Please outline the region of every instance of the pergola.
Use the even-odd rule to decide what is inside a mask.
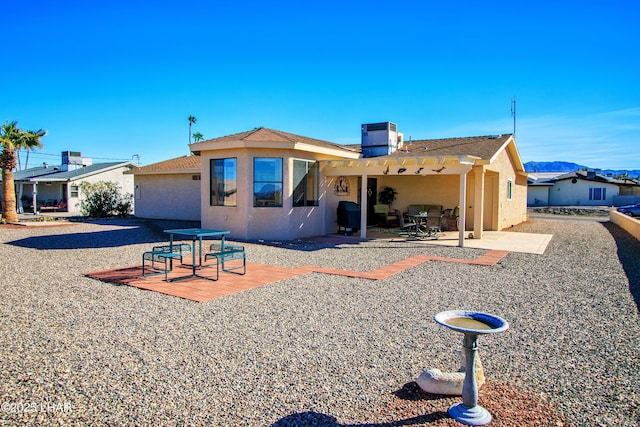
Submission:
[[[475,156],[466,155],[444,156],[420,156],[404,157],[390,155],[376,158],[364,158],[349,160],[325,160],[325,176],[360,176],[364,184],[369,176],[392,175],[400,175],[409,168],[419,170],[418,174],[422,176],[433,175],[459,175],[459,204],[460,208],[459,246],[464,247],[464,240],[466,217],[466,209],[467,175],[480,158]],[[368,209],[367,202],[366,186],[362,185],[360,197],[361,201],[361,223],[366,225],[366,217]],[[474,223],[480,225],[477,234],[478,238],[482,238],[482,218]],[[360,238],[366,238],[366,227],[360,227]],[[476,184],[482,185],[483,179]],[[476,210],[482,213],[482,207]],[[476,232],[474,228],[474,237]]]

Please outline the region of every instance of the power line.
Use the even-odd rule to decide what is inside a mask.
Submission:
[[[49,158],[53,157],[57,158],[61,158],[61,154],[54,154],[37,151],[31,150],[29,156],[30,156],[30,160],[34,158],[38,159],[39,158]],[[118,158],[96,157],[88,155],[81,155],[85,158],[89,158],[95,160],[100,160],[123,161],[128,161],[132,158]],[[21,151],[22,154],[26,153],[26,151]]]

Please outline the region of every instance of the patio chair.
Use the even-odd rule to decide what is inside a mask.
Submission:
[[[459,206],[454,207],[456,208],[445,209],[443,212],[443,229],[449,231],[457,231],[458,228]]]
[[[374,205],[374,212],[378,220],[378,225],[388,228],[392,226],[400,226],[399,213],[395,210],[391,210],[389,205],[383,204]]]
[[[442,210],[438,210],[430,209],[428,213],[426,224],[428,230],[428,234],[433,237],[437,237],[437,233],[440,233],[442,230],[443,212]]]

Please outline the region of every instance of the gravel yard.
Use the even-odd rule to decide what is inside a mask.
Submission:
[[[75,425],[342,426],[459,425],[446,416],[446,408],[460,398],[438,398],[415,391],[413,380],[425,369],[457,370],[461,335],[434,324],[433,314],[450,309],[473,309],[497,314],[511,323],[508,332],[479,338],[480,351],[488,383],[480,390],[480,402],[493,412],[495,426],[638,426],[640,418],[640,243],[610,222],[538,219],[519,225],[514,231],[554,234],[544,256],[513,252],[492,267],[431,261],[379,281],[315,273],[288,279],[202,304],[126,286],[115,286],[82,276],[86,272],[140,263],[141,253],[165,238],[152,223],[134,220],[95,221],[47,228],[0,226],[0,425]],[[294,267],[311,265],[367,271],[417,254],[472,259],[487,251],[400,242],[371,241],[355,245],[246,245],[248,261]]]

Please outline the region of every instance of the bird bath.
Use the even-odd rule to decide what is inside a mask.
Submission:
[[[451,417],[464,424],[476,426],[485,425],[491,422],[492,416],[487,410],[478,404],[478,388],[475,373],[475,364],[478,336],[482,334],[490,334],[502,332],[508,329],[509,325],[505,320],[495,315],[479,312],[464,310],[452,310],[438,313],[434,317],[436,323],[464,334],[463,345],[467,363],[462,390],[462,396],[463,402],[455,404],[449,408],[448,412]]]

